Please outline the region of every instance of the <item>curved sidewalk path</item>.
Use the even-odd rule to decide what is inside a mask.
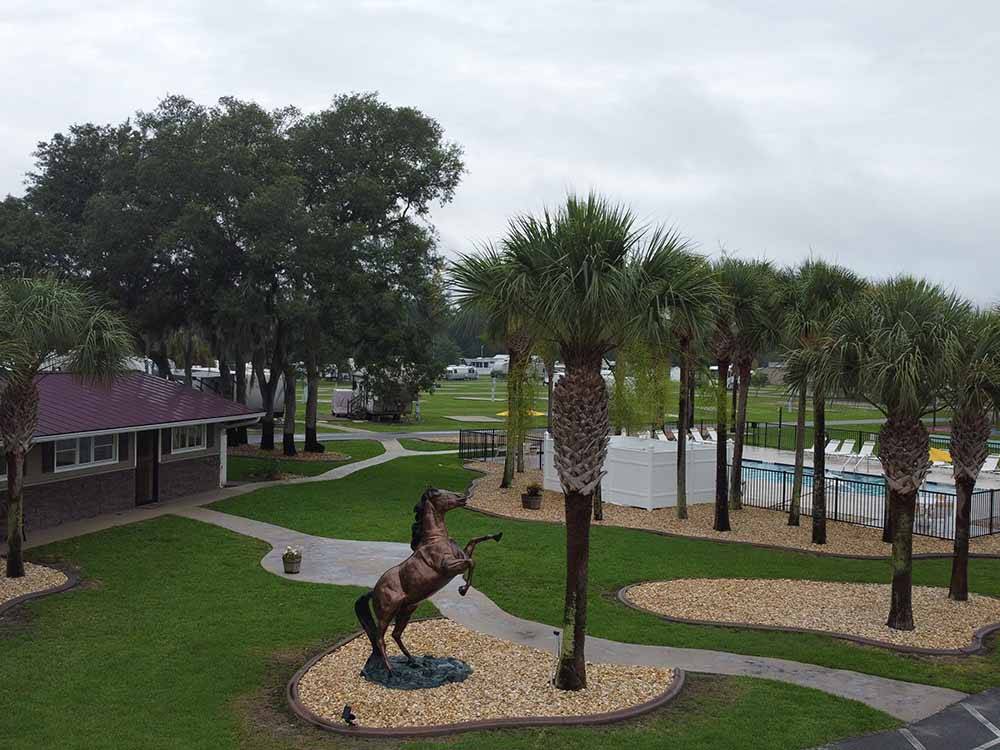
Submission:
[[[756,657],[715,651],[622,643],[595,637],[587,637],[587,657],[596,662],[677,667],[689,671],[766,678],[796,684],[862,702],[908,723],[923,719],[968,696],[958,691],[767,657]],[[223,527],[234,532],[262,540],[273,547],[260,562],[267,571],[292,580],[340,585],[373,586],[383,571],[410,555],[410,546],[401,543],[343,540],[314,536],[293,530],[200,507],[177,511],[178,515]],[[473,630],[548,651],[555,649],[555,638],[552,626],[517,618],[501,609],[481,592],[473,588],[464,599],[456,592],[461,579],[456,579],[431,599],[441,612],[449,618]],[[280,555],[288,544],[303,548],[302,572],[291,577],[284,574]]]

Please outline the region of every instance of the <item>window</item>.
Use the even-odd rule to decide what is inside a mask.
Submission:
[[[171,442],[171,452],[178,453],[205,449],[205,425],[193,425],[191,426],[173,428]]]
[[[118,452],[117,435],[102,435],[101,436],[74,438],[55,441],[55,470],[60,471],[77,468],[118,462]]]

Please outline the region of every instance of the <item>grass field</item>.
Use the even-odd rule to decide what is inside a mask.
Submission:
[[[680,577],[749,577],[871,582],[889,582],[891,573],[888,561],[850,560],[661,536],[635,530],[603,527],[593,528],[588,619],[591,634],[632,642],[711,649],[790,659],[974,692],[1000,684],[1000,654],[992,647],[986,655],[947,659],[905,655],[819,635],[745,630],[667,623],[653,616],[625,608],[613,596],[621,587],[638,581]],[[454,490],[463,488],[475,476],[450,456],[410,457],[352,475],[333,486],[277,487],[216,503],[213,508],[318,535],[342,538],[407,541],[414,500],[428,483]],[[565,532],[560,526],[487,517],[471,511],[457,511],[448,516],[449,533],[458,540],[504,530],[504,542],[477,550],[477,585],[505,610],[522,617],[557,625],[561,617]],[[1000,560],[970,561],[971,590],[1000,597]],[[950,560],[918,560],[914,564],[914,584],[948,586]]]
[[[324,381],[320,387],[320,432],[338,432],[337,427],[382,432],[409,432],[427,430],[454,430],[474,428],[504,428],[504,418],[498,415],[506,409],[506,380],[498,379],[494,387],[492,381],[486,378],[474,381],[443,381],[430,393],[422,394],[420,401],[420,420],[411,417],[401,423],[355,422],[348,420],[334,420],[329,416],[331,398],[335,388],[347,386]],[[796,416],[794,400],[790,400],[783,388],[774,385],[751,391],[748,407],[748,421],[794,423]],[[830,402],[827,407],[827,420],[832,421],[881,419],[881,415],[875,409],[855,404]],[[715,421],[716,399],[714,390],[702,387],[696,394],[695,421],[710,424]],[[533,409],[543,412],[547,411],[546,391],[543,383],[535,387],[536,399]],[[677,404],[678,383],[671,383],[670,405]],[[451,416],[481,417],[484,421],[462,422],[452,420]],[[532,427],[545,427],[546,417],[532,418]],[[667,419],[676,420],[676,406],[668,407]],[[297,431],[302,434],[306,428],[301,418],[297,423]],[[807,419],[812,419],[811,404]]]
[[[31,560],[60,560],[77,567],[86,582],[80,589],[27,604],[0,620],[0,683],[7,686],[0,723],[4,749],[117,750],[292,750],[371,747],[570,750],[577,747],[638,748],[809,748],[841,737],[889,728],[898,722],[861,704],[786,684],[747,678],[692,676],[679,701],[638,721],[602,728],[559,728],[481,733],[417,742],[361,742],[326,735],[294,718],[284,704],[283,686],[305,659],[356,628],[352,605],[361,589],[286,581],[263,570],[258,562],[267,549],[263,543],[188,519],[166,516],[31,550]],[[303,501],[301,523],[366,538],[400,538],[412,519],[413,498],[430,482],[459,489],[469,481],[469,471],[431,456],[400,460],[391,471],[366,471],[337,482],[298,487],[299,493],[256,492],[248,506],[294,517],[294,509],[273,507],[275,503]],[[559,530],[534,524],[516,524],[513,544],[505,543],[483,555],[478,582],[520,597],[525,590],[510,581],[532,542],[551,544],[557,553]],[[487,519],[463,511],[454,518],[459,535]],[[561,598],[557,577],[547,581],[538,595]],[[548,557],[542,554],[542,569],[551,573]],[[339,517],[322,525],[320,513]]]

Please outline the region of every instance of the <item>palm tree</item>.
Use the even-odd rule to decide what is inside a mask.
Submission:
[[[814,450],[812,518],[812,542],[818,544],[826,544],[825,461],[825,398],[837,389],[838,367],[832,348],[832,331],[844,310],[865,288],[867,282],[849,269],[810,258],[796,269],[785,272],[780,283],[780,294],[785,337],[787,341],[786,360],[786,383],[798,399],[794,475],[788,525],[799,526],[804,466],[805,426],[807,400],[810,386],[813,392],[814,418]]]
[[[554,462],[564,491],[567,541],[567,561],[562,640],[555,682],[557,688],[574,690],[586,687],[585,646],[590,525],[594,494],[600,484],[609,436],[608,392],[600,371],[604,354],[626,343],[680,300],[663,270],[678,266],[680,256],[686,254],[686,243],[674,232],[640,228],[630,210],[593,194],[585,198],[570,196],[562,207],[539,217],[523,216],[513,219],[504,249],[518,270],[508,278],[505,293],[518,297],[549,338],[557,342],[567,371],[554,388],[555,407],[553,413]]]
[[[757,354],[771,347],[777,339],[775,273],[769,262],[758,260],[750,261],[728,257],[719,264],[719,280],[729,299],[729,312],[731,316],[731,353],[734,369],[734,398],[735,404],[734,441],[729,493],[729,507],[737,510],[742,507],[742,462],[746,428],[746,415],[752,364]]]
[[[956,491],[956,503],[954,551],[949,592],[950,599],[961,601],[968,600],[968,564],[972,498],[980,469],[988,454],[988,443],[992,428],[990,416],[991,410],[1000,406],[1000,312],[973,311],[962,318],[958,341],[960,349],[946,383],[945,396],[952,410],[950,445]]]
[[[929,469],[929,435],[921,418],[931,411],[951,372],[961,366],[960,321],[969,312],[967,303],[924,280],[903,276],[876,285],[849,309],[837,328],[839,365],[846,391],[869,402],[887,417],[880,431],[879,457],[886,477],[892,530],[892,594],[887,626],[898,630],[912,630],[912,538],[916,497]]]
[[[482,321],[491,338],[503,341],[509,355],[507,386],[507,444],[501,488],[512,486],[516,458],[523,451],[523,439],[527,421],[526,405],[523,393],[531,352],[536,336],[531,321],[519,296],[522,290],[514,284],[508,283],[508,276],[516,270],[505,254],[488,243],[476,254],[464,255],[451,265],[451,286],[460,309]]]
[[[133,350],[133,340],[122,317],[103,306],[93,295],[75,286],[47,277],[0,280],[0,320],[4,321],[0,336],[0,441],[7,461],[7,577],[23,577],[23,468],[25,456],[33,445],[33,436],[37,428],[39,397],[36,380],[46,363],[56,356],[65,357],[65,370],[86,378],[108,378],[121,371],[125,359]]]

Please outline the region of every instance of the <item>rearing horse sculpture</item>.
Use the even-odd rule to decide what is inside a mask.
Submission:
[[[472,555],[477,543],[489,540],[501,541],[502,532],[472,539],[462,549],[449,537],[443,516],[449,511],[466,505],[467,497],[433,487],[424,492],[418,505],[414,506],[415,520],[412,526],[411,548],[413,552],[406,560],[383,573],[373,589],[359,598],[355,605],[356,614],[372,645],[372,652],[365,666],[378,659],[387,671],[392,671],[386,652],[385,633],[394,621],[392,637],[408,660],[413,660],[401,637],[413,613],[420,603],[441,589],[459,574],[463,574],[464,583],[458,590],[463,597],[470,587],[474,565]]]

